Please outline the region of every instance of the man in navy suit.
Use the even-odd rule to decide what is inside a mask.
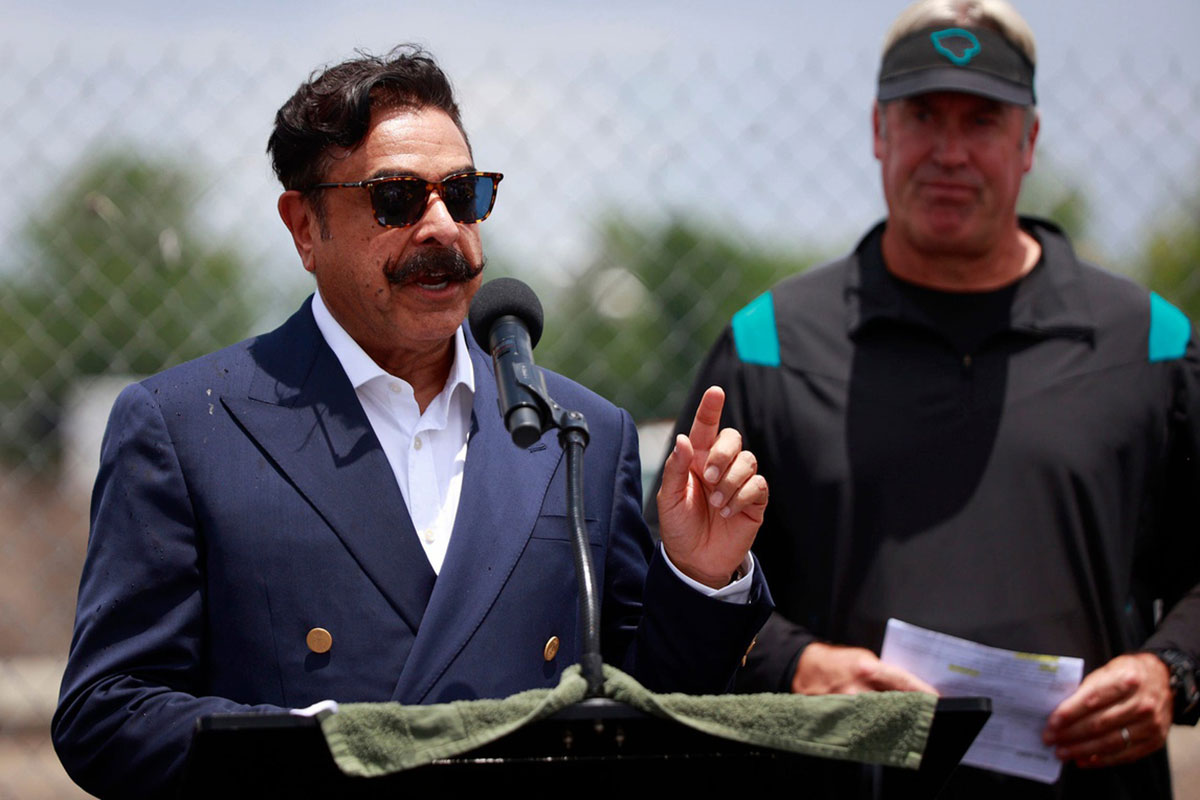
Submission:
[[[490,361],[461,326],[484,269],[478,224],[490,213],[500,175],[477,172],[448,81],[427,54],[409,49],[336,65],[303,85],[279,112],[268,148],[284,188],[278,210],[318,291],[283,327],[130,386],[116,402],[105,438],[72,648],[52,733],[67,771],[84,787],[103,796],[154,796],[176,785],[196,718],[216,712],[299,708],[321,700],[426,703],[504,695],[557,682],[563,668],[578,659],[575,573],[568,540],[562,457],[551,433],[527,449],[516,448],[502,426]],[[602,654],[653,688],[707,693],[724,689],[771,605],[760,573],[748,552],[766,506],[766,486],[734,431],[717,431],[723,396],[716,389],[702,404],[690,436],[679,436],[659,496],[663,547],[653,547],[641,515],[636,433],[628,414],[564,378],[546,373],[549,392],[561,405],[584,412],[592,433],[585,464],[587,525],[603,593]]]

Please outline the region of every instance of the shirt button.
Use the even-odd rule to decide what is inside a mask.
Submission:
[[[431,528],[426,528],[422,533],[422,537],[426,543],[432,544],[436,538],[435,531]]]
[[[400,384],[393,382],[389,384],[389,388],[393,393],[398,394],[402,391]]]
[[[413,442],[413,446],[415,450],[420,450],[422,446],[422,441],[419,437],[415,437]]]

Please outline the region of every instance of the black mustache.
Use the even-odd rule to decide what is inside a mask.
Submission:
[[[383,271],[385,277],[392,285],[400,285],[410,282],[419,277],[428,276],[440,279],[429,283],[445,281],[466,282],[472,280],[481,273],[484,267],[482,260],[478,266],[472,265],[462,253],[455,249],[442,247],[425,247],[414,252],[401,263],[391,259],[384,264]]]

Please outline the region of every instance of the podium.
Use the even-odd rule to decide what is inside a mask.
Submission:
[[[387,776],[366,779],[344,776],[335,765],[316,719],[282,714],[218,714],[198,720],[182,788],[183,798],[258,798],[276,796],[295,798],[382,798],[408,796],[415,791],[493,792],[500,783],[565,796],[580,790],[586,797],[609,791],[618,796],[644,786],[691,792],[742,791],[762,780],[773,786],[794,784],[802,797],[807,780],[844,789],[851,796],[864,771],[861,764],[800,755],[717,738],[610,700],[596,699],[583,701],[467,754]],[[935,797],[992,712],[990,700],[983,698],[940,698],[938,702],[920,770],[881,767],[888,796]]]

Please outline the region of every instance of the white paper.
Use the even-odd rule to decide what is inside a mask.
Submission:
[[[1083,660],[1078,658],[1017,652],[987,646],[922,628],[894,619],[889,619],[880,658],[886,663],[903,668],[930,684],[944,696],[980,696],[992,699],[992,714],[961,763],[1051,784],[1058,779],[1062,766],[1051,747],[1044,745],[1041,737],[1050,713],[1078,687],[1082,678]]]

